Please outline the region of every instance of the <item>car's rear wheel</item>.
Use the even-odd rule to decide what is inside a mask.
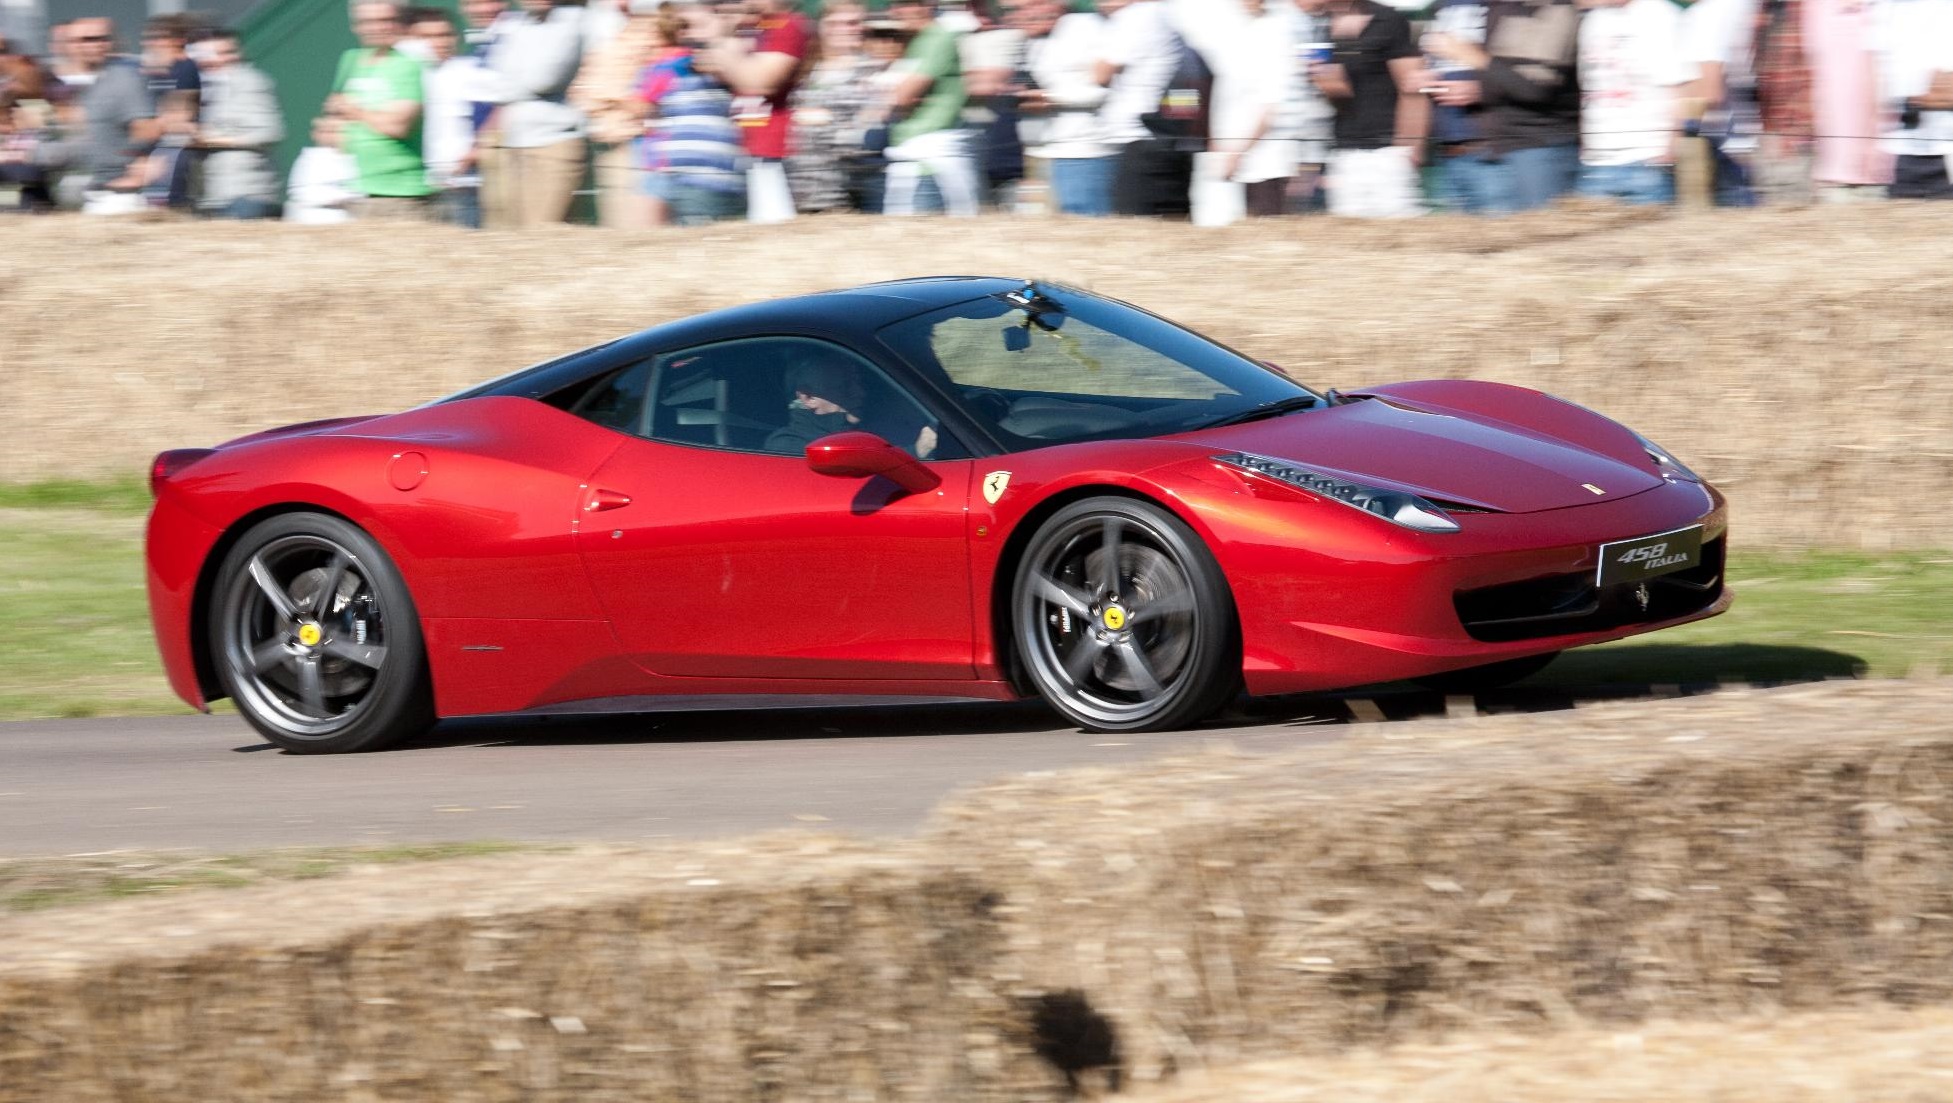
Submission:
[[[434,717],[421,629],[403,579],[378,544],[357,527],[335,516],[295,512],[270,518],[247,531],[225,558],[213,587],[209,620],[216,668],[225,688],[247,720],[272,743],[298,753],[338,753],[376,749],[427,729]]]
[[[1539,672],[1551,663],[1561,653],[1556,651],[1540,655],[1529,656],[1416,678],[1415,683],[1431,689],[1449,693],[1464,693],[1496,689],[1512,684]]]
[[[1105,497],[1074,502],[1050,517],[1031,538],[1018,569],[1013,592],[1013,626],[1019,655],[1033,685],[1053,707],[1085,728],[1103,731],[1155,730],[1184,726],[1208,717],[1234,695],[1240,682],[1238,621],[1224,575],[1197,535],[1163,509],[1132,499]]]

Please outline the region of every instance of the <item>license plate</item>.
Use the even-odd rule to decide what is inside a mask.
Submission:
[[[1597,585],[1602,588],[1639,582],[1698,566],[1702,561],[1703,528],[1699,525],[1670,532],[1604,544],[1600,547]]]

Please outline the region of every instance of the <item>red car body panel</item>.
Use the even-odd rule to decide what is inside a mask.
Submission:
[[[1727,508],[1712,488],[1658,468],[1637,436],[1600,415],[1521,387],[1435,380],[1359,391],[1355,400],[1302,414],[1168,437],[1075,443],[983,458],[927,462],[937,487],[908,494],[887,480],[821,476],[799,458],[653,441],[608,429],[534,399],[501,395],[459,399],[387,416],[311,423],[235,440],[160,480],[148,532],[148,588],[159,647],[172,689],[197,708],[220,692],[207,659],[206,592],[231,541],[262,517],[293,508],[336,512],[372,535],[401,572],[423,628],[438,714],[458,716],[699,695],[1017,696],[1004,617],[1017,551],[1043,517],[1079,495],[1126,494],[1154,500],[1188,524],[1218,559],[1239,614],[1245,684],[1255,694],[1307,691],[1393,680],[1619,638],[1721,613],[1730,599],[1720,590],[1683,614],[1563,635],[1489,642],[1468,630],[1455,601],[1466,591],[1595,571],[1601,544],[1702,524],[1705,542],[1724,536]],[[1460,532],[1421,532],[1216,459],[1245,452],[1429,499],[1452,511]]]

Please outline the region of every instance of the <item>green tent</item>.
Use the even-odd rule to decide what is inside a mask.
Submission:
[[[309,142],[310,125],[327,97],[341,52],[356,45],[346,0],[264,0],[245,15],[237,24],[246,58],[274,81],[286,126],[286,139],[276,153],[279,166],[286,169]],[[430,5],[455,10],[454,0],[426,0]]]

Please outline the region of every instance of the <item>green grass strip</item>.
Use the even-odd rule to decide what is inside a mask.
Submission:
[[[1745,554],[1738,543],[1731,567],[1736,607],[1724,617],[1618,643],[1570,652],[1528,684],[1572,686],[1712,684],[1719,681],[1774,682],[1839,677],[1894,677],[1953,670],[1953,553],[1869,553]],[[0,505],[0,719],[170,714],[184,711],[163,680],[147,611],[142,562],[142,516],[128,506],[128,490],[72,484],[37,484],[40,506]],[[112,501],[113,508],[77,510],[82,500]]]

